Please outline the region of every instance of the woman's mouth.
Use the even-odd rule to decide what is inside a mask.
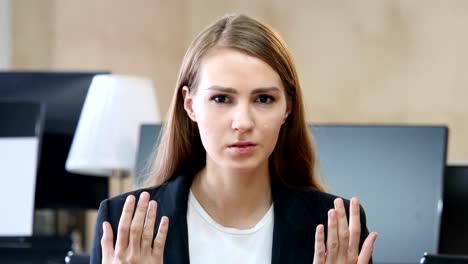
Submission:
[[[257,144],[250,142],[237,142],[237,143],[230,145],[229,144],[229,149],[233,150],[235,153],[240,154],[249,154],[256,150]]]

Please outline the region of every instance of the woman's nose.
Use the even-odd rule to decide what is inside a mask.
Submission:
[[[252,129],[253,128],[255,124],[254,119],[248,105],[240,104],[234,109],[233,113],[232,122],[232,129],[235,130],[242,132],[248,131]]]

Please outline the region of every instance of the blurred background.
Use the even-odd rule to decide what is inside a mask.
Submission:
[[[237,1],[201,0],[197,1],[181,0],[102,1],[42,0],[1,0],[0,47],[1,69],[28,70],[108,70],[114,73],[148,76],[154,80],[163,118],[168,109],[179,67],[185,51],[192,39],[210,22],[226,13],[241,12],[258,18],[274,27],[285,40],[294,56],[303,86],[307,107],[308,120],[323,123],[347,122],[380,123],[433,123],[449,125],[451,131],[448,161],[468,162],[468,107],[466,103],[468,96],[468,2],[460,0],[436,1],[369,0],[347,1],[332,0],[324,1],[241,0]]]
[[[86,0],[0,0],[0,70],[89,71],[109,71],[113,73],[146,76],[154,82],[161,115],[164,120],[170,103],[181,61],[190,42],[207,24],[226,13],[238,12],[253,16],[270,25],[282,36],[292,52],[296,63],[304,92],[308,121],[315,123],[396,124],[447,125],[450,129],[447,157],[449,163],[468,164],[468,45],[468,2],[460,0],[435,1],[387,0],[305,0],[301,1],[255,0],[230,1],[226,0],[142,0],[138,1]],[[96,211],[88,210],[85,221],[87,234],[83,243],[85,251],[89,250]],[[131,189],[131,183],[127,183],[126,189]]]

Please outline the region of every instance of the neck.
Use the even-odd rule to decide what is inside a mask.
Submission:
[[[212,165],[207,160],[207,166],[197,174],[192,184],[192,191],[198,201],[211,217],[220,224],[226,227],[232,227],[242,229],[251,228],[260,221],[269,209],[272,203],[270,181],[270,177],[267,164],[258,168],[251,170],[231,170]]]

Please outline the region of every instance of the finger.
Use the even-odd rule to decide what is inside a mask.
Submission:
[[[313,264],[321,264],[325,263],[325,250],[324,231],[324,226],[322,225],[318,225],[316,229],[315,238],[315,244],[314,259]]]
[[[330,209],[328,213],[328,226],[327,247],[326,251],[327,251],[326,263],[336,263],[337,256],[339,247],[338,232],[338,225],[336,211],[335,209]]]
[[[107,260],[111,260],[114,254],[113,235],[112,227],[111,226],[109,222],[105,221],[104,223],[103,221],[103,235],[101,239],[101,244],[103,257],[103,261],[107,259]]]
[[[161,261],[160,263],[162,263],[165,244],[167,236],[169,223],[169,218],[165,216],[161,219],[157,235],[154,241],[153,251],[153,255],[156,260]]]
[[[337,261],[339,263],[344,263],[346,260],[348,255],[347,248],[348,250],[349,237],[349,233],[348,222],[346,217],[346,213],[343,200],[341,198],[337,198],[334,202],[336,214],[337,216],[338,226],[338,233],[339,247]]]
[[[153,240],[154,228],[156,216],[157,208],[157,203],[154,201],[150,201],[149,204],[143,231],[141,243],[142,254],[145,255],[150,255],[151,251],[151,244]]]
[[[354,256],[354,257],[358,255],[360,238],[361,229],[360,218],[360,210],[359,201],[357,198],[353,197],[351,200],[350,207],[350,228],[349,226],[350,233],[350,237],[348,249],[348,256]]]
[[[148,208],[149,200],[150,196],[148,192],[142,192],[139,197],[137,207],[131,223],[130,230],[130,237],[129,246],[130,250],[134,255],[138,255],[140,251],[142,235],[144,223],[146,215]]]
[[[371,257],[373,252],[375,242],[378,234],[374,232],[371,232],[366,239],[363,244],[362,249],[357,262],[359,264],[365,264],[369,263]]]
[[[119,221],[117,237],[116,246],[115,250],[118,255],[125,251],[128,247],[129,239],[130,226],[135,205],[135,198],[133,195],[129,195],[126,199],[123,209],[121,217]]]

